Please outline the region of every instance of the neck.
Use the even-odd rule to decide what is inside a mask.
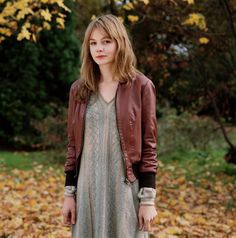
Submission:
[[[115,78],[112,72],[110,65],[103,65],[98,68],[100,68],[101,76],[101,82],[105,82],[109,83],[110,82],[114,82],[115,80]]]

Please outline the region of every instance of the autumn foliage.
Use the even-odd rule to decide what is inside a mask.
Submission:
[[[231,206],[232,201],[236,199],[236,193],[232,179],[224,175],[220,176],[213,182],[206,179],[199,180],[200,186],[196,186],[193,182],[187,180],[184,174],[184,170],[175,171],[175,167],[171,165],[165,166],[161,163],[157,178],[157,190],[156,205],[158,214],[152,224],[151,237],[160,238],[185,238],[189,237],[194,238],[235,238],[236,234],[235,207]],[[1,202],[0,207],[0,237],[35,238],[69,238],[71,234],[69,227],[63,226],[61,210],[63,201],[64,183],[64,175],[62,169],[53,167],[46,168],[41,165],[34,164],[34,169],[30,171],[26,171],[14,169],[9,173],[5,172],[0,175],[0,198]],[[223,183],[227,180],[227,184]]]
[[[0,2],[2,9],[0,16],[0,43],[6,39],[14,34],[18,35],[16,40],[21,41],[24,39],[31,40],[36,42],[39,34],[43,29],[50,30],[51,28],[51,24],[54,23],[59,29],[63,29],[66,25],[64,24],[66,15],[63,11],[68,12],[72,11],[65,5],[63,0],[44,0],[40,1],[24,0],[13,1],[1,0]]]

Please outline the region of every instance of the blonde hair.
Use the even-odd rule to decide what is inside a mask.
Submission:
[[[94,29],[102,30],[106,32],[110,38],[115,40],[117,44],[117,48],[115,56],[114,63],[112,67],[112,72],[115,77],[121,82],[130,83],[135,78],[136,74],[142,74],[136,67],[137,60],[135,55],[125,27],[118,17],[111,14],[105,14],[97,17],[91,21],[86,30],[82,46],[81,57],[82,65],[80,71],[80,83],[78,88],[78,92],[77,96],[79,101],[85,101],[89,96],[91,92],[98,92],[98,85],[100,78],[100,70],[98,65],[94,61],[90,53],[89,43],[90,37]]]

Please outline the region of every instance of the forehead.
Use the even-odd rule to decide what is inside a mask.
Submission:
[[[94,29],[93,30],[90,35],[89,40],[99,40],[105,38],[110,38],[110,37],[106,32],[105,30],[96,28]]]

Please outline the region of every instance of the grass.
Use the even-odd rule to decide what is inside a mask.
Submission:
[[[10,173],[11,173],[12,169],[26,170],[30,170],[31,169],[37,165],[42,165],[46,167],[57,167],[57,168],[61,165],[57,162],[53,161],[53,157],[51,152],[43,151],[31,152],[17,151],[11,152],[13,151],[0,151],[0,167],[1,167],[0,171],[6,171]]]
[[[227,151],[227,145],[222,137],[218,136],[207,148],[207,150],[188,149],[178,148],[174,149],[170,152],[163,154],[159,158],[163,165],[162,169],[166,170],[170,170],[170,175],[176,178],[181,175],[184,174],[187,180],[194,182],[197,185],[201,185],[201,179],[216,181],[220,179],[225,183],[230,182],[236,183],[236,164],[228,164],[223,158]],[[40,164],[46,167],[63,167],[65,156],[63,152],[48,151],[24,152],[0,151],[0,171],[2,170],[11,172],[12,169],[29,170],[33,168],[36,164]],[[236,144],[236,134],[235,129],[229,134],[234,144]]]
[[[224,183],[232,182],[236,184],[236,165],[227,163],[224,159],[225,153],[226,155],[228,149],[228,145],[224,139],[221,131],[219,130],[210,141],[206,144],[202,143],[201,148],[205,149],[193,149],[193,146],[191,149],[185,148],[189,144],[186,137],[184,141],[175,145],[175,148],[171,147],[171,151],[166,152],[159,157],[160,161],[164,164],[163,169],[170,170],[171,174],[174,178],[184,174],[187,180],[191,181],[197,185],[201,185],[201,179],[205,179],[210,180],[214,182],[221,179]],[[236,146],[236,127],[230,127],[226,127],[227,133],[232,143]],[[205,141],[200,132],[196,138],[200,141],[198,142]],[[169,135],[171,139],[172,136],[164,133],[161,135],[168,138]],[[191,133],[189,137],[193,136]],[[159,142],[160,140],[164,138],[160,138]],[[178,135],[181,136],[181,133]]]
[[[216,181],[222,175],[227,175],[230,180],[236,180],[236,165],[226,163],[223,158],[226,152],[225,148],[215,148],[208,151],[190,150],[177,150],[171,153],[165,154],[167,155],[162,155],[159,159],[164,165],[163,169],[171,170],[171,176],[176,177],[184,173],[187,180],[192,181],[196,184],[198,184],[202,178],[211,180]],[[29,170],[33,168],[36,164],[40,164],[46,167],[53,166],[58,167],[62,166],[61,161],[55,161],[54,157],[52,152],[43,151],[41,152],[18,152],[0,151],[0,160],[1,170],[8,171],[10,172],[14,168],[22,170]]]
[[[163,169],[167,169],[173,170],[172,175],[174,177],[178,177],[179,175],[184,173],[187,180],[194,182],[196,185],[200,185],[201,179],[205,179],[214,181],[218,180],[220,176],[227,175],[224,178],[224,182],[226,183],[230,181],[236,181],[236,165],[232,164],[229,164],[223,159],[227,149],[221,148],[216,149],[211,149],[207,151],[191,150],[188,151],[180,150],[164,155],[160,159],[164,165]],[[172,167],[175,167],[174,171]]]

